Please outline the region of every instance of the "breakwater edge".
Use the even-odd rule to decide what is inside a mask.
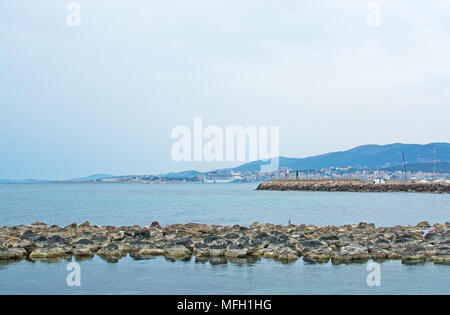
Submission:
[[[258,185],[257,190],[293,191],[307,191],[352,192],[405,192],[428,193],[442,193],[440,194],[450,193],[450,184],[446,183],[398,183],[378,184],[368,183],[357,180],[275,180],[268,182],[264,182]]]

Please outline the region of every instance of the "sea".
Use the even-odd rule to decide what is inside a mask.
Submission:
[[[206,184],[202,183],[160,183],[154,184],[132,183],[34,183],[20,184],[0,183],[0,226],[11,226],[31,223],[37,221],[63,226],[73,223],[88,222],[99,225],[139,225],[146,226],[157,220],[161,225],[190,222],[227,225],[249,225],[253,222],[283,224],[343,225],[362,222],[373,223],[377,226],[414,225],[421,221],[427,221],[431,224],[450,222],[450,195],[423,193],[382,193],[263,191],[256,191],[257,183]],[[387,261],[380,263],[380,281],[376,285],[368,280],[374,271],[372,262],[357,264],[311,264],[300,259],[291,263],[284,263],[270,259],[204,262],[193,258],[187,261],[171,260],[162,257],[146,260],[135,260],[128,256],[115,263],[109,263],[96,256],[91,259],[79,261],[81,279],[80,286],[69,286],[66,281],[70,272],[68,259],[54,263],[25,261],[16,262],[0,262],[0,294],[450,294],[450,266],[427,263],[416,265],[406,265],[398,261]]]

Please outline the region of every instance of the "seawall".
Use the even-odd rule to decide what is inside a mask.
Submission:
[[[450,193],[450,184],[442,183],[401,183],[379,184],[365,183],[358,180],[343,180],[339,181],[325,180],[276,180],[262,183],[256,189],[258,190],[295,191],[309,191],[350,192],[410,192],[433,193]]]

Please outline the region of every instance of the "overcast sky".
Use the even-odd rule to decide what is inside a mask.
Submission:
[[[205,125],[280,126],[280,155],[302,157],[350,148],[364,144],[449,142],[450,137],[450,0],[417,0],[377,1],[381,7],[381,25],[373,28],[367,24],[367,6],[370,1],[225,0],[81,0],[81,27],[69,27],[66,23],[68,0],[1,0],[0,5],[0,178],[34,178],[63,179],[99,173],[120,174],[146,174],[189,169],[207,170],[237,164],[198,162],[174,162],[169,153],[175,140],[170,137],[172,128],[183,124],[193,129],[193,118],[201,117]]]

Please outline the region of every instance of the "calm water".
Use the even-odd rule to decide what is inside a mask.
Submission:
[[[255,191],[255,184],[73,184],[0,184],[0,225],[15,225],[41,221],[51,224],[65,225],[75,222],[81,223],[87,220],[94,224],[130,225],[134,224],[147,225],[156,220],[163,224],[192,222],[248,225],[254,221],[287,224],[289,219],[296,224],[338,225],[363,221],[374,223],[378,226],[401,224],[414,224],[425,219],[431,223],[450,221],[450,195],[399,193],[347,193]],[[42,262],[32,263],[27,261],[0,265],[0,293],[62,293],[66,294],[101,293],[123,293],[247,294],[371,293],[409,293],[416,294],[439,293],[450,294],[450,266],[427,264],[415,266],[402,265],[398,260],[381,263],[382,278],[380,287],[367,287],[366,282],[367,272],[365,264],[339,265],[326,265],[309,264],[300,260],[291,264],[283,264],[266,258],[255,262],[230,262],[223,264],[200,263],[193,260],[186,262],[171,262],[162,257],[150,260],[136,261],[127,257],[114,264],[107,263],[96,257],[90,260],[80,262],[82,270],[82,286],[74,288],[66,287],[67,261],[49,264]]]
[[[65,225],[75,222],[81,223],[87,220],[92,224],[131,225],[135,224],[148,225],[155,220],[163,224],[196,222],[201,223],[235,224],[250,225],[253,221],[287,224],[289,219],[296,224],[339,225],[363,221],[374,223],[378,226],[401,224],[416,224],[424,219],[432,223],[450,221],[450,195],[406,193],[359,193],[337,192],[297,192],[255,191],[257,184],[150,184],[62,183],[60,184],[0,184],[0,225],[16,225],[41,221],[51,224]]]

